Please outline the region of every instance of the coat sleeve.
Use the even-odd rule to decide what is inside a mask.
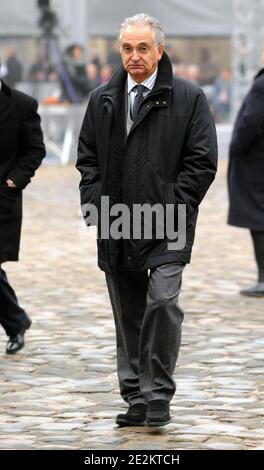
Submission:
[[[243,111],[239,115],[234,130],[230,147],[230,154],[237,154],[242,155],[247,154],[255,140],[258,136],[263,135],[264,129],[264,92],[258,84],[255,84],[250,91],[245,103]]]
[[[38,104],[36,100],[31,100],[30,105],[26,107],[25,115],[22,118],[19,142],[19,157],[14,167],[10,171],[6,179],[11,179],[16,185],[18,189],[24,189],[30,182],[45,155],[45,146],[43,140],[43,135],[40,123],[40,117],[37,112]]]
[[[80,190],[81,206],[83,207],[88,204],[96,204],[98,194],[100,187],[100,175],[97,154],[94,113],[94,97],[92,92],[90,97],[86,112],[80,132],[78,144],[78,154],[76,166],[81,175]]]
[[[214,122],[210,112],[206,98],[202,90],[200,89],[195,101],[192,116],[188,125],[183,154],[182,166],[175,184],[175,192],[177,204],[186,204],[187,214],[197,209],[208,189],[214,179],[217,168],[217,140]]]

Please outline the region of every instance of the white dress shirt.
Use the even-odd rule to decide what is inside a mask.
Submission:
[[[139,84],[145,86],[148,90],[144,91],[143,96],[144,98],[150,93],[154,86],[156,80],[158,69],[156,69],[148,78],[141,83]],[[128,74],[128,94],[130,101],[130,105],[133,110],[133,108],[134,100],[137,93],[137,90],[133,90],[134,87],[138,85],[138,83],[134,81],[130,74]]]

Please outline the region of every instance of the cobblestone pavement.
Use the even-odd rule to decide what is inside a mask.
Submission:
[[[263,386],[264,360],[264,300],[243,298],[237,294],[239,289],[255,280],[255,268],[249,233],[226,225],[227,200],[225,180],[226,162],[222,161],[217,179],[202,205],[192,263],[185,271],[181,303],[185,311],[183,341],[178,365],[176,369],[177,391],[172,403],[173,422],[160,430],[140,427],[119,429],[115,424],[115,415],[126,408],[119,395],[116,373],[114,325],[103,274],[97,267],[94,229],[86,229],[81,220],[79,209],[78,176],[73,167],[59,168],[43,167],[25,194],[24,224],[20,263],[6,265],[6,269],[21,301],[34,321],[32,327],[26,336],[26,348],[12,358],[4,355],[6,337],[1,328],[0,336],[1,354],[0,402],[1,408],[0,431],[0,449],[233,449],[264,449],[264,391]]]

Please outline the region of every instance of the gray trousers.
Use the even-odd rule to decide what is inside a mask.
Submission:
[[[130,404],[145,402],[157,399],[170,401],[175,393],[176,387],[173,377],[181,341],[181,328],[184,315],[177,300],[181,289],[182,273],[185,266],[173,263],[160,266],[147,271],[137,272],[119,271],[112,274],[106,273],[106,280],[115,320],[117,349],[117,370],[121,395],[124,400]]]

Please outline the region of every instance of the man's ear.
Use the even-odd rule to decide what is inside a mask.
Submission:
[[[158,49],[160,56],[158,60],[159,61],[160,61],[163,55],[164,50],[164,46],[163,44],[159,44]]]

